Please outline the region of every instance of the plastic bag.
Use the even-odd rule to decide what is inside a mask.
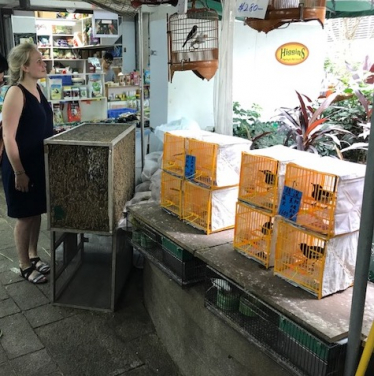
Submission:
[[[194,130],[198,131],[201,130],[201,129],[196,121],[183,117],[181,119],[175,120],[168,123],[156,127],[154,132],[157,138],[161,140],[163,143],[164,139],[164,133],[167,132],[174,130],[190,130],[194,131]]]

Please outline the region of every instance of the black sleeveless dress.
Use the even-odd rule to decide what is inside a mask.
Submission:
[[[43,140],[53,135],[53,113],[49,104],[39,87],[38,88],[41,100],[40,104],[36,97],[20,84],[18,86],[23,92],[25,100],[16,135],[16,143],[17,141],[21,161],[25,171],[30,180],[29,191],[26,193],[15,190],[15,178],[13,170],[5,150],[4,150],[1,164],[2,176],[9,217],[16,218],[23,218],[38,215],[46,212],[46,187],[45,174],[44,147]]]

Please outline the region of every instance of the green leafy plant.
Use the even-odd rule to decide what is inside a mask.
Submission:
[[[251,140],[253,142],[251,148],[254,149],[258,149],[284,143],[287,134],[285,130],[281,129],[279,122],[274,121],[270,122],[271,121],[264,122],[260,120],[261,116],[260,111],[262,110],[260,106],[256,104],[252,104],[251,108],[247,110],[242,108],[238,102],[233,102],[233,109],[234,114],[233,121],[233,135]]]
[[[324,155],[337,155],[337,147],[341,147],[341,142],[337,136],[338,134],[349,133],[340,126],[332,123],[327,123],[328,119],[324,114],[325,111],[336,98],[337,94],[333,94],[329,96],[320,104],[313,102],[308,96],[296,92],[300,105],[292,109],[280,108],[278,111],[277,119],[283,121],[288,130],[286,145],[291,142],[290,146],[299,150],[317,153]]]

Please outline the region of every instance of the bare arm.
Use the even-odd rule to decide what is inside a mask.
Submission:
[[[9,88],[4,101],[2,114],[3,116],[3,136],[5,148],[10,162],[15,173],[15,185],[21,188],[22,191],[28,191],[28,178],[24,171],[20,158],[18,146],[16,140],[16,135],[20,118],[24,104],[24,96],[22,91],[18,86],[13,86]]]

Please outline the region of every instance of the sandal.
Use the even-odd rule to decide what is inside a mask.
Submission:
[[[28,281],[34,284],[39,284],[46,283],[47,281],[46,277],[35,269],[35,268],[33,265],[23,270],[20,267],[20,272],[22,277]]]
[[[41,260],[39,257],[33,257],[35,258],[30,258],[30,260],[36,271],[37,271],[42,274],[48,274],[50,271],[50,266],[46,263],[42,261]]]

